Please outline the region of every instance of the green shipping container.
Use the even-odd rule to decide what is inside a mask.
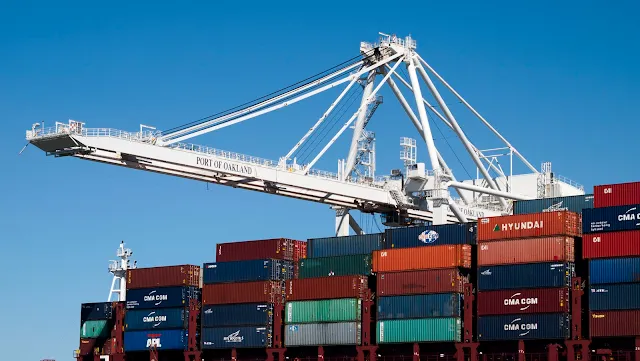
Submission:
[[[91,320],[87,321],[82,325],[80,335],[81,338],[106,338],[110,337],[110,327],[108,327],[108,320]]]
[[[372,270],[372,254],[365,255],[356,255],[316,258],[304,259],[299,261],[299,279],[334,276],[355,275],[370,275]]]
[[[295,301],[286,303],[286,323],[312,323],[357,321],[361,320],[361,300],[354,298],[344,298],[342,299],[314,300],[312,301]]]
[[[461,342],[462,326],[461,318],[427,318],[425,319],[414,319],[392,320],[378,321],[377,326],[377,340],[378,344],[389,343],[437,342]]]

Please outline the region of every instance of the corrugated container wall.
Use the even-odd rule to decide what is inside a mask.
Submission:
[[[201,321],[202,327],[242,326],[257,325],[271,325],[273,321],[273,304],[267,303],[247,303],[245,304],[237,304],[211,305],[203,306],[201,314]]]
[[[417,295],[407,295],[397,296],[379,297],[377,301],[378,313],[378,320],[419,318],[446,317],[461,317],[462,297],[461,293],[445,293],[443,294]]]
[[[127,290],[126,297],[126,309],[133,309],[166,308],[188,306],[190,299],[199,299],[201,294],[201,288],[190,286],[177,286],[175,287],[164,287],[148,288]]]
[[[258,303],[260,302],[269,303],[274,303],[278,300],[284,303],[284,288],[282,282],[276,281],[262,281],[258,282],[252,282],[225,284],[212,284],[204,285],[203,290],[202,301],[203,305],[216,304]]]
[[[640,257],[635,257],[631,258],[623,258],[601,259],[591,260],[589,263],[589,281],[591,285],[597,284],[620,283],[625,283],[640,282]]]
[[[556,313],[569,312],[569,289],[565,287],[561,288],[545,288],[493,291],[479,292],[476,297],[477,311],[477,316],[492,315],[503,315],[545,313]]]
[[[374,272],[402,271],[408,270],[433,269],[458,267],[471,268],[471,245],[444,245],[438,246],[414,248],[404,248],[384,250],[374,252],[373,259],[373,268]]]
[[[457,268],[450,268],[448,269],[424,270],[416,271],[381,273],[377,273],[377,292],[378,296],[406,295],[413,294],[448,293],[455,292],[463,293],[464,289],[464,284],[469,282],[468,276],[463,276]]]
[[[520,201],[515,201],[513,207],[513,214],[517,215],[539,213],[543,212],[566,211],[574,212],[580,214],[584,208],[593,208],[594,204],[594,194],[583,195],[549,198]]]
[[[203,284],[242,282],[276,280],[285,280],[293,278],[294,268],[292,261],[288,261],[273,259],[268,259],[264,260],[232,261],[228,262],[208,263],[203,264]]]
[[[108,338],[110,335],[110,331],[111,331],[108,320],[90,320],[83,323],[81,328],[80,337],[83,338]]]
[[[640,230],[636,231],[629,231],[585,234],[583,237],[583,258],[604,258],[615,257],[640,256]]]
[[[306,241],[300,241],[296,240],[295,242],[294,240],[294,248],[293,261],[296,262],[300,260],[301,259],[307,258],[308,245],[307,245]]]
[[[570,337],[570,323],[568,314],[560,313],[555,313],[551,314],[532,314],[478,317],[478,341],[507,340],[557,339],[566,339]]]
[[[377,338],[377,344],[400,343],[427,342],[461,342],[462,327],[460,318],[428,318],[426,319],[388,320],[377,322]]]
[[[591,311],[612,310],[623,310],[640,309],[640,283],[631,283],[627,284],[615,284],[591,286],[589,294],[589,307]]]
[[[187,340],[188,338],[185,330],[150,330],[148,331],[133,331],[124,333],[124,348],[126,352],[137,351],[148,351],[150,345],[155,345],[158,350],[185,350],[187,347]]]
[[[88,338],[84,339],[80,339],[79,355],[81,356],[85,356],[92,355],[96,346],[98,339],[94,338]]]
[[[181,286],[191,286],[200,287],[202,279],[201,274],[201,267],[193,265],[179,265],[172,266],[145,268],[138,268],[127,270],[127,289],[160,287]]]
[[[631,310],[627,311],[605,311],[591,312],[590,323],[590,331],[591,337],[609,337],[632,336],[640,336],[640,310]]]
[[[516,265],[484,266],[478,268],[478,291],[490,290],[513,289],[540,288],[556,288],[569,286],[574,273],[574,265],[571,263],[540,263]]]
[[[81,306],[81,323],[88,320],[102,320],[111,319],[113,314],[113,307],[111,302],[101,302],[97,303],[83,303]]]
[[[348,236],[308,239],[307,258],[313,258],[330,257],[352,255],[364,255],[372,253],[374,250],[378,250],[382,248],[384,233],[379,233],[375,234],[357,235]]]
[[[552,237],[521,239],[515,239],[483,243],[478,248],[478,266],[509,264],[532,263],[553,261],[556,262],[574,262],[574,238],[558,236],[559,237]]]
[[[285,324],[337,322],[358,321],[361,319],[361,300],[353,298],[345,299],[312,300],[304,301],[295,301],[286,303],[285,316]]]
[[[427,226],[404,227],[385,229],[385,235],[384,248],[407,248],[434,245],[476,244],[477,223],[466,223],[464,224],[433,225]]]
[[[294,324],[285,326],[284,342],[286,347],[299,346],[313,346],[320,345],[324,346],[335,345],[361,345],[361,322],[344,322],[342,323],[324,323],[302,324]]]
[[[365,255],[356,255],[320,258],[304,259],[299,262],[299,277],[300,279],[309,278],[334,276],[355,275],[367,275],[371,274],[371,254]]]
[[[583,233],[595,233],[619,231],[636,230],[640,229],[640,204],[629,205],[612,207],[587,209],[583,210]]]
[[[272,329],[269,327],[262,326],[254,327],[232,327],[210,328],[204,328],[202,331],[201,343],[203,349],[221,349],[244,348],[261,348],[270,347],[272,343]]]
[[[616,206],[620,206],[634,204],[640,204],[640,182],[628,182],[630,183],[625,183],[605,185],[600,185],[594,186],[594,207],[598,208]]]
[[[216,262],[222,262],[262,259],[279,259],[293,261],[295,255],[296,241],[289,239],[279,238],[281,239],[272,239],[248,241],[228,243],[217,244],[216,249]]]
[[[368,288],[368,280],[367,276],[335,276],[328,277],[288,280],[286,288],[286,298],[288,301],[323,299],[340,298],[362,298]]]
[[[517,238],[541,237],[556,236],[581,236],[581,226],[580,215],[577,213],[565,211],[549,212],[519,215],[512,215],[478,219],[478,242]]]
[[[184,308],[162,308],[164,309],[132,310],[127,311],[125,315],[125,331],[136,330],[167,329],[187,328],[188,319],[188,311]]]

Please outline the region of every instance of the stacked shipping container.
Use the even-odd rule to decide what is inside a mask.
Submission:
[[[81,305],[80,340],[80,355],[88,355],[93,353],[93,349],[100,344],[106,339],[110,337],[110,332],[113,325],[113,307],[111,302],[102,302],[100,303],[85,303]]]

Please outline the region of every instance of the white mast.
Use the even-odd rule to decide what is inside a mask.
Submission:
[[[122,241],[117,251],[117,256],[121,260],[111,260],[108,268],[109,272],[113,274],[113,278],[108,298],[108,301],[112,301],[112,296],[117,295],[118,297],[115,301],[126,301],[126,274],[127,270],[136,268],[136,262],[131,266],[129,263],[129,258],[133,255],[132,250],[128,248],[124,248],[124,241]]]

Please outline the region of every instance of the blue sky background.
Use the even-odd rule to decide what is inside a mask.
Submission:
[[[360,41],[377,41],[378,31],[414,36],[420,53],[484,115],[536,166],[550,159],[556,171],[591,188],[595,184],[640,180],[635,147],[640,129],[637,114],[640,34],[637,3],[620,1],[542,2],[526,6],[516,2],[413,2],[411,7],[368,2],[366,8],[345,2],[243,4],[195,2],[188,7],[150,2],[109,2],[110,6],[88,2],[3,2],[0,14],[0,113],[3,129],[0,135],[0,233],[5,261],[0,283],[0,348],[7,360],[69,359],[78,344],[80,303],[105,300],[111,280],[106,267],[121,239],[133,248],[139,266],[213,262],[215,243],[283,236],[303,239],[333,234],[333,214],[326,206],[223,187],[207,186],[203,183],[75,160],[48,158],[34,146],[17,155],[25,143],[25,131],[35,122],[65,121],[70,118],[85,121],[87,127],[109,127],[135,131],[141,122],[166,129],[212,114],[279,89],[357,55]],[[272,159],[284,155],[325,110],[335,92],[263,118],[259,118],[192,140],[196,143]],[[377,135],[379,175],[399,166],[399,136],[418,137],[394,98],[383,92],[387,99],[370,124]],[[452,136],[445,132],[434,136],[460,179],[475,171],[458,148],[464,167],[457,162],[443,140]],[[458,120],[484,148],[499,145],[467,114]],[[349,139],[345,137],[316,167],[335,172],[338,157],[346,157]],[[369,232],[376,230],[370,215],[361,220]],[[427,161],[424,145],[417,150],[420,160]]]

